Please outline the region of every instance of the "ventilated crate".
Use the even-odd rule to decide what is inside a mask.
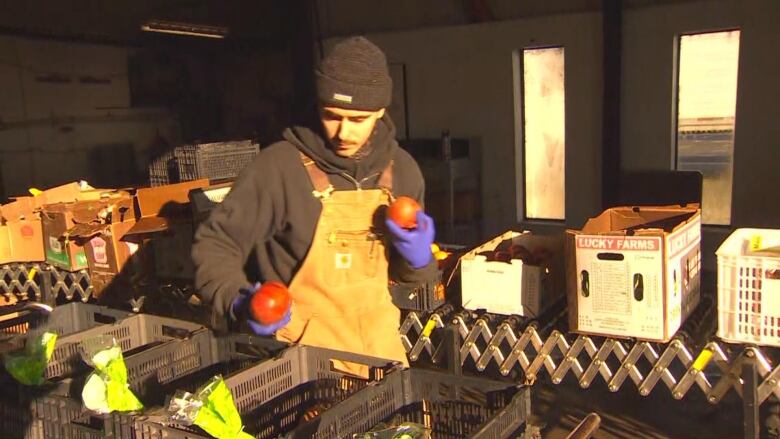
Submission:
[[[409,369],[389,374],[379,383],[367,387],[322,414],[319,418],[303,423],[290,433],[287,438],[310,438],[319,439],[349,437],[353,434],[364,433],[373,429],[405,422],[415,422],[431,428],[434,438],[441,439],[469,438],[490,439],[515,438],[530,414],[530,388],[486,379],[452,375],[442,372],[420,369]]]
[[[87,366],[82,362],[80,345],[83,341],[105,335],[114,337],[124,353],[137,349],[150,348],[152,344],[157,344],[174,339],[183,339],[193,332],[204,328],[203,326],[193,323],[180,320],[141,314],[128,317],[110,325],[98,326],[59,338],[54,351],[45,372],[45,378],[50,379],[68,376]]]
[[[780,230],[760,229],[736,229],[724,242],[717,251],[718,275],[718,336],[726,341],[773,346],[780,346]]]
[[[293,346],[275,358],[226,377],[225,381],[232,393],[237,407],[242,416],[246,431],[258,438],[275,438],[289,432],[305,419],[317,417],[335,405],[384,376],[387,371],[395,368],[396,364],[389,361],[360,355],[306,346]],[[206,433],[197,428],[163,424],[164,413],[151,413],[149,418],[140,422],[138,436],[144,438],[207,438]],[[365,379],[349,376],[332,368],[333,360],[349,361],[369,366],[369,378]]]
[[[171,396],[179,389],[193,392],[200,386],[217,374],[226,376],[247,368],[276,355],[289,345],[271,339],[254,337],[243,334],[235,334],[223,337],[216,337],[207,330],[194,332],[190,338],[182,340],[174,340],[133,355],[129,355],[125,360],[128,370],[128,380],[130,387],[147,408],[140,414],[113,413],[106,415],[100,415],[83,412],[63,426],[67,437],[87,439],[108,437],[135,438],[138,424],[137,418],[150,409],[154,411],[165,404],[167,397]]]
[[[401,309],[420,311],[432,311],[445,303],[445,288],[441,280],[442,274],[440,271],[434,281],[422,283],[401,283],[391,282],[389,289],[394,304]]]
[[[0,333],[13,337],[5,340],[0,352],[20,348],[26,338],[37,336],[47,331],[55,332],[61,337],[80,331],[102,325],[112,324],[130,315],[126,312],[92,304],[70,303],[56,307],[49,314],[28,304],[20,304],[17,311],[11,314],[6,314],[4,319],[0,321]]]
[[[188,145],[177,147],[154,160],[149,166],[150,184],[156,186],[205,178],[216,180],[235,178],[245,166],[249,164],[259,152],[259,145],[248,140]]]
[[[130,315],[126,312],[89,304],[71,303],[54,308],[48,315],[30,309],[20,309],[18,316],[0,322],[0,332],[14,327],[28,336],[18,335],[2,344],[5,351],[22,347],[26,337],[36,336],[46,331],[52,331],[63,336],[101,325],[111,324]],[[68,415],[67,411],[59,401],[46,407],[35,407],[34,400],[35,394],[42,393],[35,389],[20,386],[7,374],[3,372],[0,376],[0,386],[5,390],[0,397],[0,432],[4,432],[2,437],[45,438],[44,432],[46,426],[42,417],[59,419]],[[37,412],[41,413],[41,419],[36,416]]]
[[[31,415],[29,419],[19,419],[14,430],[22,431],[32,426],[46,438],[68,438],[70,421],[86,413],[80,400],[84,381],[92,369],[81,359],[81,342],[103,335],[113,335],[121,347],[127,368],[130,387],[142,397],[155,390],[160,382],[174,379],[202,366],[212,355],[210,332],[203,326],[173,319],[146,315],[130,315],[126,312],[107,309],[91,305],[75,303],[56,308],[51,314],[58,317],[40,328],[68,334],[58,338],[56,347],[45,373],[49,383],[38,387],[28,387],[17,384],[6,374],[0,375],[4,388],[14,389],[3,395],[3,403],[12,406],[25,407]],[[78,330],[91,324],[88,329]]]
[[[3,438],[13,439],[17,438],[22,439],[45,439],[42,422],[36,421],[29,406],[18,404],[18,401],[9,401],[3,396],[0,400],[0,432]]]

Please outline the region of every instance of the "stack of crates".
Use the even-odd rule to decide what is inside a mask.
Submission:
[[[179,146],[155,159],[150,163],[149,168],[150,186],[156,186],[200,179],[222,180],[235,178],[245,166],[249,164],[259,152],[259,145],[249,140],[234,141],[198,144]]]
[[[169,421],[166,409],[167,400],[179,390],[194,392],[216,375],[223,376],[244,423],[244,430],[257,438],[341,438],[368,431],[384,423],[414,422],[426,425],[439,438],[469,437],[495,439],[511,437],[524,423],[528,415],[528,389],[512,384],[416,369],[403,370],[397,362],[319,348],[284,344],[271,339],[242,334],[234,334],[218,337],[205,327],[189,322],[143,314],[130,314],[93,305],[74,303],[55,308],[47,320],[29,320],[28,336],[33,336],[48,330],[59,333],[58,342],[45,374],[50,383],[40,387],[29,387],[16,384],[7,373],[0,373],[0,384],[7,390],[0,398],[0,428],[4,437],[43,438],[208,438],[208,434],[196,426],[178,425]],[[129,387],[145,405],[141,412],[100,414],[89,411],[82,406],[81,390],[91,369],[81,359],[81,343],[101,335],[112,335],[121,347],[127,368]],[[368,374],[362,377],[345,374],[333,366],[343,361],[367,366]]]
[[[81,358],[82,342],[101,336],[113,336],[121,348],[127,368],[129,388],[146,404],[164,402],[166,385],[199,372],[225,359],[226,350],[220,348],[221,340],[216,339],[208,329],[200,325],[179,320],[143,314],[133,315],[88,304],[68,304],[54,309],[47,323],[28,333],[31,337],[46,330],[57,332],[59,336],[54,352],[44,374],[49,383],[39,387],[16,386],[7,373],[0,374],[0,380],[5,381],[6,388],[19,390],[3,394],[3,407],[17,407],[28,415],[13,419],[3,410],[3,430],[11,437],[48,438],[70,437],[93,438],[110,436],[117,437],[133,437],[133,416],[129,414],[116,414],[105,416],[92,416],[82,405],[81,392],[86,378],[91,371]],[[262,355],[231,352],[238,365],[248,366],[262,360]],[[286,345],[270,341],[263,346],[274,346],[278,350]],[[78,422],[85,418],[89,421],[86,426]]]
[[[125,312],[92,305],[73,303],[58,307],[49,315],[29,309],[20,308],[14,317],[0,322],[0,332],[4,338],[0,352],[3,354],[23,347],[24,339],[37,336],[46,331],[56,332],[60,338],[64,338],[77,332],[113,323],[129,315]],[[8,437],[45,438],[43,419],[35,419],[33,412],[35,405],[32,401],[38,393],[44,393],[48,389],[38,390],[17,385],[3,369],[0,378],[0,384],[5,390],[0,397],[0,430]],[[54,366],[45,372],[51,376],[59,366]],[[62,358],[61,350],[59,356]]]
[[[289,348],[280,358],[267,361],[226,378],[244,422],[245,431],[259,439],[284,438],[338,439],[365,432],[382,425],[396,425],[402,422],[414,422],[430,428],[436,438],[464,438],[497,439],[517,437],[530,413],[530,394],[528,388],[486,379],[456,376],[442,372],[419,369],[398,370],[391,364],[357,355],[303,346]],[[161,412],[141,422],[140,437],[151,438],[201,439],[210,437],[198,428],[163,424]],[[371,366],[368,380],[335,372],[330,366],[332,360],[350,360]]]

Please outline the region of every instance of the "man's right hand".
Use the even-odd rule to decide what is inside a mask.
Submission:
[[[256,334],[266,336],[274,334],[279,329],[285,326],[290,322],[291,316],[291,309],[289,308],[282,319],[278,322],[267,325],[262,324],[252,319],[249,309],[252,297],[259,288],[261,283],[256,283],[253,287],[239,290],[239,294],[234,300],[231,306],[231,318],[235,321],[246,320],[251,330]]]

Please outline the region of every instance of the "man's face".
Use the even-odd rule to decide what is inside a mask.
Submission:
[[[376,123],[384,114],[385,110],[371,111],[352,110],[335,107],[322,107],[320,113],[323,126],[331,146],[336,154],[343,157],[349,157],[353,155],[367,142],[373,131]]]

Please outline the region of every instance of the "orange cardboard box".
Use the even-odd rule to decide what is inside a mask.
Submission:
[[[153,269],[157,277],[163,279],[192,279],[194,275],[194,265],[190,256],[193,239],[193,215],[190,203],[190,191],[209,186],[209,180],[203,179],[168,185],[137,189],[135,198],[137,223],[125,234],[125,240],[151,246],[151,251],[144,254],[153,254],[153,261],[144,261],[149,265],[153,264]]]

